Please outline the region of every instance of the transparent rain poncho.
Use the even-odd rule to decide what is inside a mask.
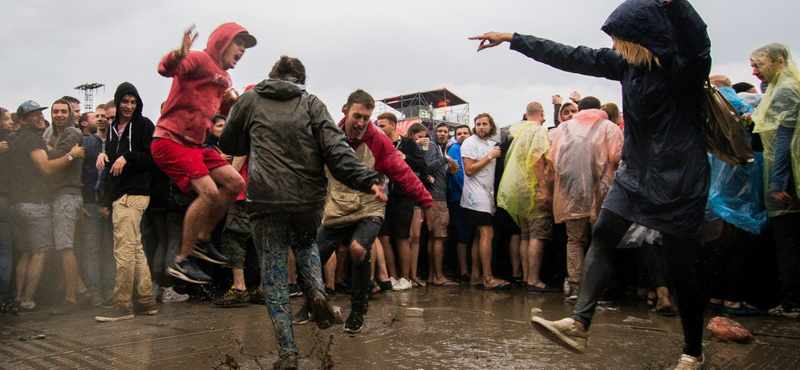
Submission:
[[[623,143],[623,132],[612,122],[607,120],[606,112],[596,109],[588,109],[578,113],[569,121],[562,123],[557,129],[548,159],[553,167],[554,182],[553,201],[553,211],[555,222],[559,223],[565,220],[589,217],[590,222],[594,222],[613,181],[616,170],[620,162]]]
[[[763,206],[762,170],[757,162],[752,162],[743,167],[726,163],[709,154],[711,169],[711,179],[707,210],[731,225],[756,235],[761,233],[767,221],[767,213]]]
[[[785,68],[777,72],[772,78],[761,102],[751,117],[755,124],[754,132],[760,134],[764,149],[764,202],[770,217],[778,216],[790,213],[800,212],[800,201],[797,196],[800,192],[800,131],[795,127],[799,118],[797,108],[800,104],[800,71],[791,57],[787,46],[775,43],[761,48],[750,56],[757,65],[765,65],[765,60],[770,55],[781,54],[788,55]],[[772,196],[771,187],[771,175],[775,157],[778,125],[790,128],[795,128],[791,144],[791,165],[795,189],[787,189],[790,194],[794,192],[794,202],[790,205],[786,205],[779,202]]]
[[[531,121],[521,121],[510,126],[509,132],[514,138],[506,157],[505,168],[498,190],[497,202],[498,206],[506,210],[519,225],[519,217],[528,218],[547,217],[551,213],[541,208],[542,200],[549,197],[545,188],[543,179],[537,178],[537,172],[544,178],[545,164],[541,159],[546,156],[550,149],[547,129],[539,123]]]

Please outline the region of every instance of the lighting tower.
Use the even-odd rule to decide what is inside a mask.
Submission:
[[[94,91],[100,88],[105,86],[104,84],[96,83],[86,83],[88,84],[83,84],[73,88],[80,91],[83,95],[84,105],[83,109],[87,112],[93,110],[93,97]]]

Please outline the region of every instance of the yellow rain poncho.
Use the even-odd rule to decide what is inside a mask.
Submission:
[[[553,167],[554,184],[553,199],[553,211],[555,222],[560,223],[566,220],[589,217],[591,224],[595,221],[605,198],[612,184],[616,170],[620,162],[623,143],[623,134],[617,125],[607,119],[606,113],[598,109],[588,109],[579,112],[570,120],[561,124],[556,130],[548,160]]]
[[[546,164],[540,159],[545,158],[550,149],[547,130],[540,123],[532,121],[521,121],[510,126],[509,132],[514,139],[506,156],[505,169],[498,190],[497,200],[498,206],[506,210],[519,225],[519,218],[533,218],[550,216],[550,212],[540,208],[543,202],[549,195],[542,180]]]
[[[764,195],[765,206],[770,217],[775,217],[790,213],[800,212],[800,201],[797,196],[800,192],[800,130],[796,129],[796,124],[799,119],[797,107],[800,106],[800,71],[795,63],[791,58],[791,54],[785,45],[774,43],[761,48],[751,54],[751,59],[759,66],[764,66],[761,73],[771,73],[768,68],[770,60],[775,60],[769,56],[779,55],[785,58],[785,67],[774,72],[773,76],[765,75],[769,80],[769,85],[762,100],[752,115],[752,119],[755,124],[753,131],[760,134],[764,150]],[[779,126],[794,128],[794,132],[791,143],[791,167],[794,178],[794,188],[785,190],[795,199],[791,205],[780,203],[773,197],[771,189],[773,164],[777,147],[777,134]]]

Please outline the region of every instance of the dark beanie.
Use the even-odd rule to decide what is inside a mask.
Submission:
[[[745,92],[755,87],[751,84],[746,82],[738,82],[740,83],[733,84],[732,87],[737,94],[743,92]]]

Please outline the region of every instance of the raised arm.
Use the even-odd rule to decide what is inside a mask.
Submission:
[[[172,77],[185,74],[193,70],[196,65],[192,58],[186,58],[189,54],[189,50],[198,35],[194,30],[196,26],[192,25],[189,29],[184,32],[183,38],[180,47],[176,50],[170,52],[161,59],[158,69],[159,74],[165,77]]]

